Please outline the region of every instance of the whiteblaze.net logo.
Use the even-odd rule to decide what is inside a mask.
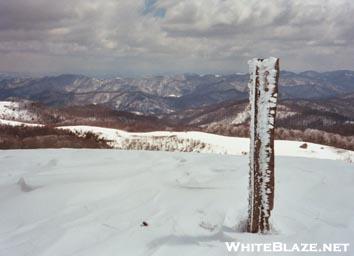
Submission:
[[[262,243],[253,243],[231,242],[225,242],[226,249],[230,253],[236,253],[240,252],[251,253],[266,252],[273,253],[278,252],[295,253],[293,252],[310,253],[328,252],[337,253],[344,253],[348,251],[350,244],[348,243],[325,243],[321,244],[315,243],[297,243],[289,244],[280,242]]]

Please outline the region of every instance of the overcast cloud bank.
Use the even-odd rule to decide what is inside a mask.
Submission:
[[[247,70],[247,60],[255,56],[260,57],[275,56],[280,57],[282,68],[292,70],[307,70],[354,69],[354,1],[350,0],[239,0],[128,0],[79,0],[75,1],[65,0],[1,0],[0,5],[0,70],[15,71],[101,74],[105,73],[132,74],[196,72],[202,73],[215,72],[227,73]]]

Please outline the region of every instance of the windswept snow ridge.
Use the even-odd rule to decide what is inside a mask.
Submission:
[[[0,125],[4,125],[17,126],[30,126],[34,127],[39,126],[43,126],[42,124],[38,124],[30,123],[15,121],[7,120],[0,119]]]
[[[89,126],[65,126],[60,129],[68,129],[79,134],[83,134],[87,132],[92,132],[109,141],[110,145],[118,149],[126,149],[133,142],[137,143],[141,142],[150,145],[147,149],[155,150],[178,151],[208,153],[239,155],[244,155],[249,153],[249,138],[230,137],[200,132],[175,132],[161,131],[141,133],[126,132],[121,130]],[[305,142],[295,141],[277,140],[275,143],[275,153],[279,156],[292,156],[323,159],[342,160],[349,162],[354,161],[354,151],[344,150],[312,143],[307,143],[307,149],[299,148]],[[142,146],[140,147],[132,147],[129,149],[144,149]],[[165,148],[157,148],[160,146]],[[178,142],[176,138],[180,140]]]
[[[160,131],[141,133],[128,132],[116,129],[91,126],[62,126],[57,129],[67,129],[77,133],[83,135],[87,132],[92,132],[96,134],[101,138],[108,140],[109,145],[117,149],[122,149],[174,151],[223,154],[236,155],[246,155],[249,151],[249,139],[245,138],[224,136],[200,132],[191,131],[185,132],[176,132]],[[307,149],[299,148],[305,142],[282,140],[275,140],[275,147],[276,155],[283,156],[293,156],[322,159],[343,160],[347,162],[354,162],[354,152],[352,151],[311,143],[307,143]],[[43,126],[40,124],[36,124],[4,120],[0,120],[0,124],[18,126],[22,125],[31,126]]]

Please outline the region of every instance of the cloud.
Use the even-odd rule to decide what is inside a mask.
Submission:
[[[0,5],[0,69],[12,71],[110,73],[134,74],[174,72],[233,72],[247,70],[247,59],[255,56],[264,57],[271,55],[278,56],[282,59],[282,68],[297,70],[311,69],[320,70],[343,68],[354,69],[352,58],[354,51],[354,22],[352,18],[354,14],[354,4],[352,0],[237,0],[125,0],[64,0],[60,1],[48,0],[1,0]]]

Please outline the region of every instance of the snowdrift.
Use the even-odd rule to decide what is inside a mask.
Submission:
[[[212,154],[129,151],[115,150],[64,150],[26,150],[0,151],[1,174],[0,185],[0,255],[12,256],[31,255],[74,255],[97,256],[120,255],[135,256],[142,255],[253,255],[229,253],[224,243],[232,241],[247,242],[321,243],[336,242],[342,243],[351,242],[354,235],[354,202],[352,198],[354,191],[354,165],[341,161],[293,157],[276,157],[276,186],[275,207],[271,220],[273,228],[270,235],[247,234],[242,232],[242,225],[247,209],[248,157]],[[352,244],[348,252],[339,255],[354,255]]]

